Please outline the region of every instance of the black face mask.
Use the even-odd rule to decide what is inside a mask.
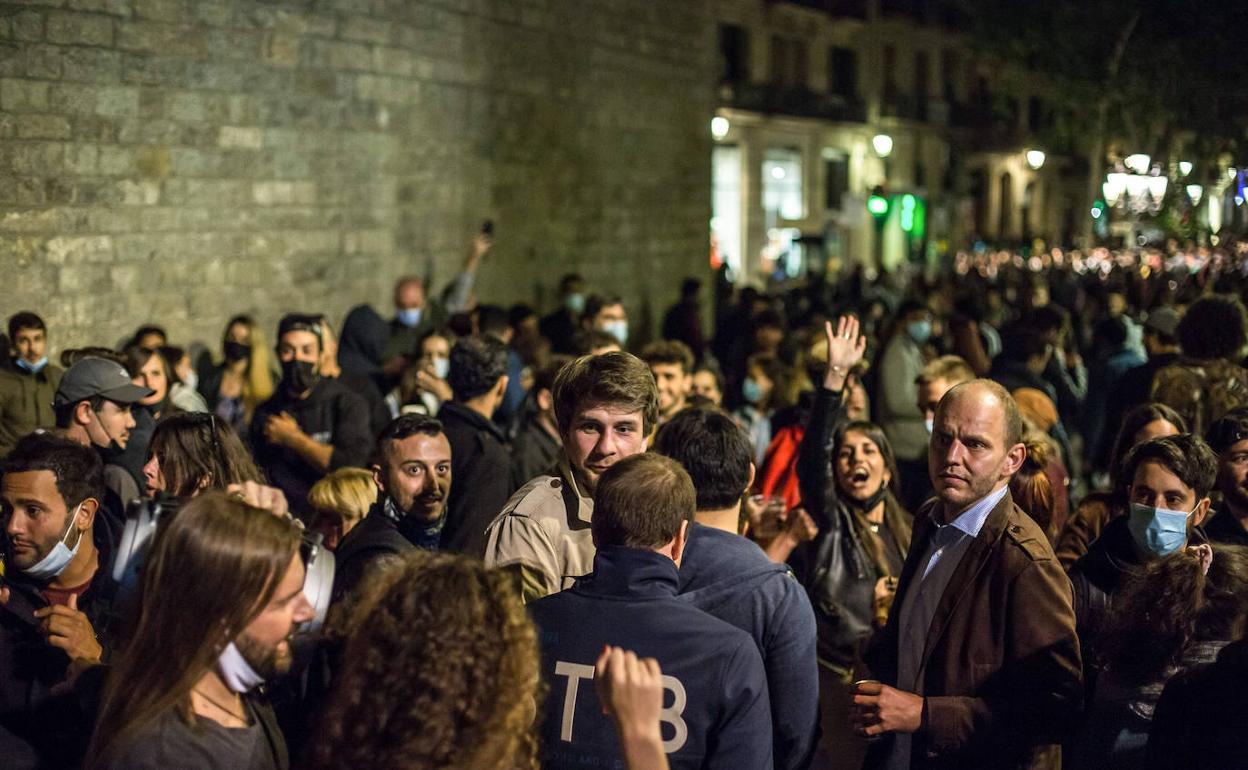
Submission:
[[[877,492],[866,499],[860,501],[847,494],[843,496],[844,502],[851,508],[861,512],[865,515],[874,509],[885,496],[888,491],[888,484],[883,482]]]
[[[320,375],[314,371],[316,364],[312,362],[292,360],[282,363],[283,382],[288,391],[294,394],[301,394],[309,390],[319,382]]]
[[[224,344],[224,354],[227,362],[234,362],[245,359],[250,357],[251,350],[251,346],[231,340],[227,340]]]

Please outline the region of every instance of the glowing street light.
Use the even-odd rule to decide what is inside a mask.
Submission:
[[[1192,202],[1193,206],[1198,205],[1203,195],[1203,187],[1198,184],[1190,184],[1185,187],[1188,196]]]
[[[1193,163],[1189,161],[1180,161],[1178,164],[1178,168],[1181,176],[1186,177],[1190,175],[1193,169]]]
[[[1044,165],[1046,158],[1046,154],[1042,151],[1038,149],[1034,149],[1026,151],[1026,160],[1029,166],[1033,170],[1038,170]]]
[[[892,137],[886,134],[881,133],[876,135],[872,138],[872,146],[876,154],[882,158],[886,158],[891,154],[894,144]]]
[[[727,118],[721,116],[717,116],[711,119],[711,132],[714,139],[721,140],[726,136],[730,128],[730,124]]]
[[[770,173],[773,179],[778,180],[783,180],[786,176],[786,172],[784,168],[778,165],[771,168]]]
[[[1151,159],[1149,155],[1142,153],[1137,153],[1126,157],[1123,164],[1129,169],[1139,174],[1144,174],[1149,170]]]

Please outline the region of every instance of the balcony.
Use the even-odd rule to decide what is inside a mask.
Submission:
[[[781,88],[764,84],[726,83],[721,88],[721,105],[725,107],[768,114],[782,115],[842,122],[866,123],[866,108],[860,101],[833,94],[818,93],[803,89]]]
[[[849,17],[861,19],[867,19],[867,0],[781,0],[791,4],[822,11],[834,17]]]

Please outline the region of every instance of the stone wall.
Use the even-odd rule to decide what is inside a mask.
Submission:
[[[229,314],[252,311],[269,325],[285,310],[323,310],[339,318],[354,303],[372,302],[388,314],[392,281],[403,273],[430,275],[436,287],[449,281],[482,219],[494,219],[497,245],[480,274],[480,300],[551,305],[558,275],[573,269],[630,300],[637,326],[674,299],[682,275],[705,273],[710,191],[708,122],[714,105],[715,31],[706,0],[337,0],[293,2],[210,0],[34,0],[0,4],[0,315],[31,308],[46,314],[55,349],[86,343],[113,343],[143,321],[165,324],[178,342],[216,341]]]

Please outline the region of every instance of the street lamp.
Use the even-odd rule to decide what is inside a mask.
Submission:
[[[727,134],[730,128],[730,124],[727,118],[721,116],[717,116],[711,119],[711,132],[715,140],[722,140]]]
[[[1123,161],[1125,166],[1132,171],[1138,174],[1144,174],[1149,170],[1151,159],[1149,155],[1142,153],[1138,153],[1127,156]]]
[[[1178,164],[1178,168],[1181,176],[1185,177],[1189,176],[1193,169],[1193,163],[1189,161],[1180,161]]]
[[[1042,151],[1038,149],[1033,149],[1026,152],[1026,161],[1032,170],[1038,170],[1044,165],[1046,158],[1046,154]]]
[[[892,137],[886,134],[883,133],[875,135],[872,139],[872,146],[876,154],[882,158],[887,158],[891,154],[894,143]]]
[[[1203,187],[1198,184],[1188,184],[1185,189],[1193,205],[1193,206],[1198,205],[1203,195]]]

